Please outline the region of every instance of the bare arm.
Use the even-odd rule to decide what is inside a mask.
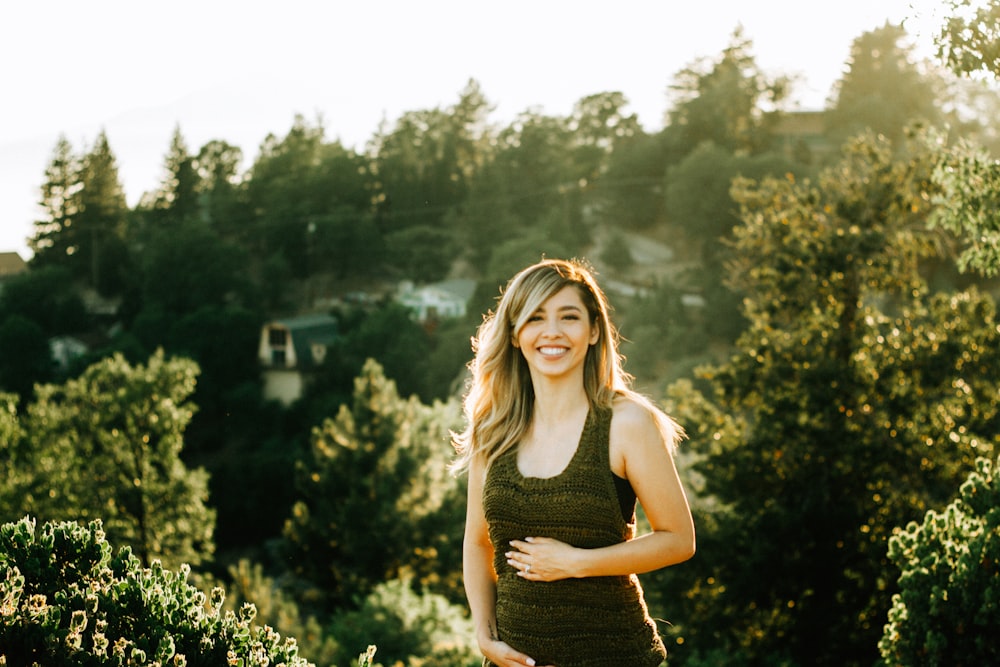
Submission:
[[[651,532],[626,542],[599,549],[579,549],[546,537],[533,537],[513,542],[508,558],[524,578],[546,581],[576,577],[613,576],[647,572],[685,561],[695,552],[695,530],[689,506],[670,450],[654,419],[644,407],[626,399],[615,402],[610,444],[612,469],[631,483],[650,523]]]

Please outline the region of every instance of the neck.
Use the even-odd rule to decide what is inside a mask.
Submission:
[[[549,424],[562,421],[577,414],[581,410],[589,408],[589,401],[582,382],[536,382],[534,384],[534,406],[532,419],[537,424]]]

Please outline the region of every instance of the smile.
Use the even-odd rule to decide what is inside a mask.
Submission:
[[[559,347],[540,347],[538,350],[541,355],[546,356],[558,356],[563,354],[567,352],[567,348]]]

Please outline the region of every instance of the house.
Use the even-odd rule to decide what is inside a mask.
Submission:
[[[415,319],[422,324],[439,320],[464,317],[467,311],[467,307],[476,287],[476,281],[465,279],[455,279],[417,287],[409,282],[401,283],[396,300],[411,310]]]
[[[324,362],[328,348],[337,338],[337,320],[333,316],[324,314],[312,314],[267,322],[263,325],[260,338],[258,358],[263,370],[264,392],[265,399],[278,401],[285,405],[289,405],[301,397],[309,378]]]
[[[18,253],[14,252],[0,252],[0,280],[11,277],[28,270],[28,263],[24,261]]]
[[[774,131],[774,135],[778,141],[780,149],[788,159],[797,158],[822,158],[835,151],[836,146],[832,145],[825,135],[826,123],[826,111],[793,111],[780,115]]]
[[[2,284],[4,280],[27,271],[27,264],[21,257],[18,252],[12,251],[8,252],[0,252],[0,289],[2,289]]]

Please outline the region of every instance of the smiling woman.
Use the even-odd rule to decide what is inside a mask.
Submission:
[[[667,654],[654,621],[649,616],[637,575],[684,561],[695,553],[695,532],[688,504],[672,457],[681,429],[646,398],[630,389],[630,377],[622,368],[616,327],[610,322],[608,301],[587,267],[578,262],[547,260],[522,270],[508,283],[496,310],[485,319],[474,342],[473,377],[465,402],[467,429],[454,439],[460,457],[455,466],[469,471],[467,516],[464,546],[464,579],[478,640],[488,666],[544,665],[610,667],[659,665]],[[637,499],[649,520],[651,531],[636,538],[635,508]]]

